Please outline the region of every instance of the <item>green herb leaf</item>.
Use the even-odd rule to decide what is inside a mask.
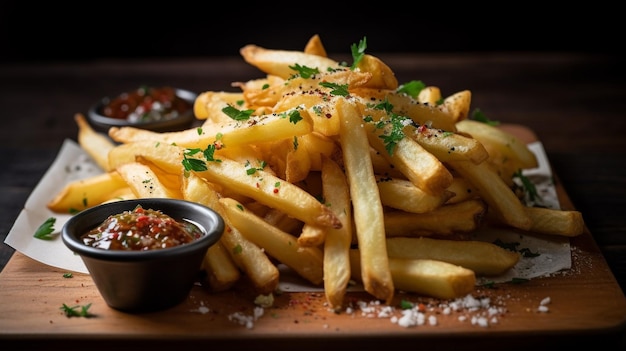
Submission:
[[[426,86],[421,80],[413,80],[407,83],[406,83],[399,86],[396,91],[399,93],[403,93],[413,98],[417,98],[419,94]]]
[[[244,110],[239,110],[235,108],[232,106],[228,105],[222,109],[222,113],[223,112],[231,118],[235,120],[240,121],[248,120],[254,111],[254,110],[250,109]]]
[[[296,63],[294,66],[289,66],[292,70],[297,71],[299,75],[303,78],[307,79],[314,75],[318,74],[321,72],[316,68],[312,68],[305,66],[300,65]]]
[[[69,306],[65,304],[63,304],[60,308],[68,318],[73,317],[83,317],[88,318],[93,316],[92,314],[88,312],[88,311],[92,304],[88,304],[83,306]]]
[[[56,222],[56,218],[52,217],[50,217],[40,225],[34,234],[34,237],[38,239],[45,240],[51,240],[56,236],[52,235],[54,232],[54,226]]]
[[[320,85],[324,87],[332,89],[330,93],[332,94],[330,95],[343,96],[348,96],[349,94],[349,85],[347,84],[340,85],[340,84],[328,82],[320,82]]]
[[[359,41],[358,45],[356,44],[352,44],[351,47],[351,51],[353,59],[353,62],[350,68],[352,70],[354,70],[358,65],[362,59],[365,53],[365,51],[367,47],[367,41],[365,36]]]
[[[477,107],[472,113],[471,118],[474,120],[485,123],[489,125],[495,126],[500,124],[500,122],[491,120],[479,109]]]

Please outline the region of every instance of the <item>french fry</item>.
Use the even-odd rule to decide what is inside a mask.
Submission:
[[[176,132],[157,132],[131,127],[113,127],[109,129],[109,135],[115,142],[126,143],[145,140],[149,140],[166,144],[171,144],[186,148],[198,148],[203,149],[217,141],[226,146],[235,146],[279,140],[309,133],[313,128],[313,123],[307,111],[294,109],[277,114],[271,114],[259,116],[254,116],[244,121],[233,121],[227,125],[220,125],[206,122],[201,128],[188,129]],[[292,118],[296,113],[301,119]]]
[[[520,259],[520,254],[503,248],[492,243],[472,240],[468,241],[458,240],[437,239],[422,237],[414,238],[396,237],[387,239],[387,248],[389,257],[409,259],[431,259],[450,263],[464,267],[473,271],[478,275],[487,276],[495,276],[503,274],[513,267]]]
[[[389,258],[389,264],[394,283],[397,289],[407,292],[411,292],[442,299],[452,299],[465,296],[474,290],[476,282],[476,275],[472,270],[446,262],[428,259],[413,259]],[[361,262],[358,249],[351,249],[350,256],[352,275],[355,280],[360,280],[360,266]]]
[[[376,176],[377,185],[383,205],[408,212],[417,213],[424,213],[432,211],[441,206],[456,194],[446,189],[435,195],[427,193],[416,186],[408,180],[389,177]]]
[[[313,284],[318,285],[322,284],[323,280],[323,253],[318,247],[300,247],[297,243],[297,238],[269,224],[262,219],[246,209],[243,205],[231,198],[222,198],[218,201],[223,205],[225,216],[229,218],[230,223],[247,238],[254,243],[265,250],[269,255],[291,268],[301,276]]]
[[[478,189],[480,197],[484,199],[489,205],[489,209],[495,211],[496,216],[504,223],[518,229],[529,230],[532,225],[532,221],[525,209],[525,205],[521,202],[500,176],[486,163],[476,164],[466,161],[450,161],[449,165],[456,171],[469,181],[474,187]]]
[[[442,98],[441,92],[439,87],[433,86],[427,86],[420,91],[417,97],[417,100],[419,103],[431,106],[436,106]]]
[[[319,35],[318,34],[314,34],[309,40],[306,44],[304,49],[304,53],[309,54],[316,55],[324,57],[327,57],[327,53]]]
[[[363,72],[368,72],[372,74],[371,78],[365,85],[365,87],[375,89],[386,89],[393,90],[398,87],[398,81],[390,67],[377,57],[371,55],[365,54],[356,66],[357,69]]]
[[[275,75],[280,77],[286,79],[295,73],[291,66],[298,64],[302,66],[306,66],[312,68],[317,68],[320,72],[342,69],[339,63],[329,58],[315,54],[311,54],[299,51],[279,50],[268,49],[255,45],[249,44],[240,49],[240,54],[246,62],[256,67],[267,74]]]
[[[533,207],[525,207],[526,213],[530,216],[532,223],[529,231],[537,233],[570,237],[574,237],[583,234],[584,230],[584,221],[581,212],[573,210],[560,210],[547,208]]]
[[[471,93],[469,90],[465,90],[456,93],[445,98],[442,104],[438,107],[450,114],[456,122],[458,122],[467,119],[469,113],[471,101]]]
[[[307,247],[313,247],[321,245],[324,243],[326,237],[327,227],[321,227],[304,224],[301,232],[297,239],[298,246]]]
[[[78,211],[93,207],[109,199],[109,196],[117,190],[127,187],[127,183],[117,172],[113,171],[100,174],[83,179],[73,181],[65,185],[47,204],[47,208],[53,212],[62,213],[70,213],[73,211]]]
[[[85,150],[100,167],[105,172],[112,170],[108,162],[108,153],[115,145],[107,136],[94,130],[83,115],[79,113],[73,116],[78,127],[78,133],[77,140],[82,149]]]
[[[216,162],[208,162],[207,169],[203,171],[195,171],[199,176],[230,189],[235,189],[242,194],[274,208],[278,209],[289,215],[312,225],[336,227],[340,227],[341,223],[334,214],[313,196],[297,186],[262,170],[256,170],[249,174],[247,166],[238,162],[223,158]]]
[[[338,229],[331,228],[327,229],[324,244],[324,260],[323,264],[324,274],[324,289],[327,300],[331,308],[337,310],[343,306],[343,301],[351,275],[351,268],[349,252],[353,236],[352,229],[352,214],[349,187],[344,173],[340,166],[329,158],[323,156],[321,173],[324,198],[330,209],[335,213],[342,223],[342,227]]]
[[[376,127],[380,124],[367,123],[366,127],[369,144],[391,163],[413,183],[417,187],[430,194],[441,194],[445,189],[451,185],[453,177],[449,170],[445,167],[443,163],[432,154],[425,150],[421,145],[411,138],[405,137],[393,142],[396,143],[392,150],[387,150],[389,144],[385,141],[385,137],[393,137],[395,125],[389,124],[382,128]]]
[[[165,186],[150,167],[144,164],[137,162],[123,164],[116,168],[116,171],[131,189],[138,198],[181,198],[180,189],[170,189]]]
[[[362,279],[365,290],[377,298],[390,302],[394,294],[394,288],[385,247],[385,233],[383,211],[370,157],[367,135],[359,110],[354,104],[345,100],[337,100],[337,110],[341,121],[340,136],[340,142],[343,152],[343,159],[349,186],[353,207],[354,224],[361,254],[361,265]]]
[[[237,266],[232,261],[231,257],[220,240],[209,247],[209,248],[202,262],[202,267],[207,273],[207,280],[211,290],[217,292],[229,290],[240,278],[241,274]]]
[[[475,199],[441,206],[431,211],[424,213],[414,213],[402,211],[386,211],[384,216],[386,237],[395,237],[402,236],[406,237],[429,236],[450,236],[456,233],[468,233],[479,228],[483,222],[487,209],[483,201],[479,199]]]
[[[512,178],[514,173],[522,169],[538,168],[538,162],[534,153],[528,147],[526,143],[515,136],[495,126],[473,120],[465,119],[457,123],[457,129],[462,132],[470,135],[481,143],[487,151],[489,156],[488,160],[499,173],[505,182],[510,185],[512,184]]]
[[[214,123],[231,123],[231,119],[221,111],[227,105],[238,106],[239,101],[244,101],[244,94],[241,92],[219,92],[207,91],[198,95],[194,102],[194,114],[198,119],[203,120],[207,119]]]

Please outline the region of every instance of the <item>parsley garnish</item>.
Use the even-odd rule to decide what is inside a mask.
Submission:
[[[92,314],[87,311],[91,307],[91,303],[83,306],[73,306],[71,307],[65,304],[63,304],[60,308],[68,318],[73,317],[84,317],[88,318],[93,316]]]
[[[352,70],[354,70],[358,65],[362,59],[364,55],[365,51],[367,47],[366,37],[365,36],[359,41],[358,45],[356,44],[352,44],[351,47],[351,51],[353,59],[353,62],[350,68]]]
[[[307,79],[316,74],[318,74],[321,72],[316,68],[311,68],[306,66],[302,66],[296,63],[294,66],[289,66],[292,70],[297,71],[299,75],[303,78]]]
[[[403,84],[398,87],[396,91],[399,93],[403,93],[408,95],[413,98],[417,98],[419,94],[426,86],[421,80],[413,80],[409,82],[404,84]]]
[[[513,178],[517,178],[521,181],[523,190],[527,195],[529,200],[534,203],[541,198],[536,189],[535,184],[522,173],[522,170],[518,170],[513,174]]]
[[[49,217],[45,222],[40,225],[34,234],[34,237],[38,239],[47,240],[52,240],[55,236],[51,234],[54,232],[54,225],[57,219],[53,217]]]
[[[254,110],[250,109],[244,110],[239,110],[229,105],[222,109],[222,113],[223,112],[231,118],[237,121],[241,121],[248,120],[254,111]]]
[[[349,85],[347,84],[340,85],[340,84],[329,82],[320,82],[319,84],[323,87],[329,88],[333,90],[330,91],[331,95],[342,96],[348,96],[349,94]]]
[[[472,119],[481,122],[485,123],[489,125],[495,126],[500,124],[500,122],[491,120],[479,109],[477,107],[472,113]]]

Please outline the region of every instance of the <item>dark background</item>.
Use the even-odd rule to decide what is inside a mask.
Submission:
[[[39,3],[25,1],[5,0],[0,5],[0,63],[51,61],[80,61],[102,59],[164,58],[239,55],[239,48],[250,43],[270,48],[301,50],[312,35],[319,34],[328,52],[349,54],[349,46],[366,36],[368,40],[368,52],[372,54],[393,52],[461,52],[510,51],[568,51],[619,54],[624,41],[621,12],[612,6],[598,2],[575,5],[568,4],[549,11],[546,3],[508,2],[486,6],[457,4],[442,2],[430,5],[417,2],[401,5],[394,2],[380,2],[368,5],[363,2],[256,2],[250,5],[239,2],[194,2],[177,1],[165,3],[137,2],[85,2],[66,5],[56,2]]]

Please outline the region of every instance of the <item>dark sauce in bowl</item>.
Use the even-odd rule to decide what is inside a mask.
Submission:
[[[178,221],[160,211],[137,206],[135,209],[110,216],[102,223],[81,236],[81,240],[85,245],[108,250],[125,250],[140,251],[162,249],[190,243],[205,234],[199,227],[188,221]]]
[[[171,87],[151,87],[143,86],[133,91],[124,93],[113,99],[103,107],[102,112],[104,116],[117,119],[126,120],[132,123],[141,123],[161,121],[173,119],[191,110],[194,107],[187,101],[178,96],[175,89]]]

